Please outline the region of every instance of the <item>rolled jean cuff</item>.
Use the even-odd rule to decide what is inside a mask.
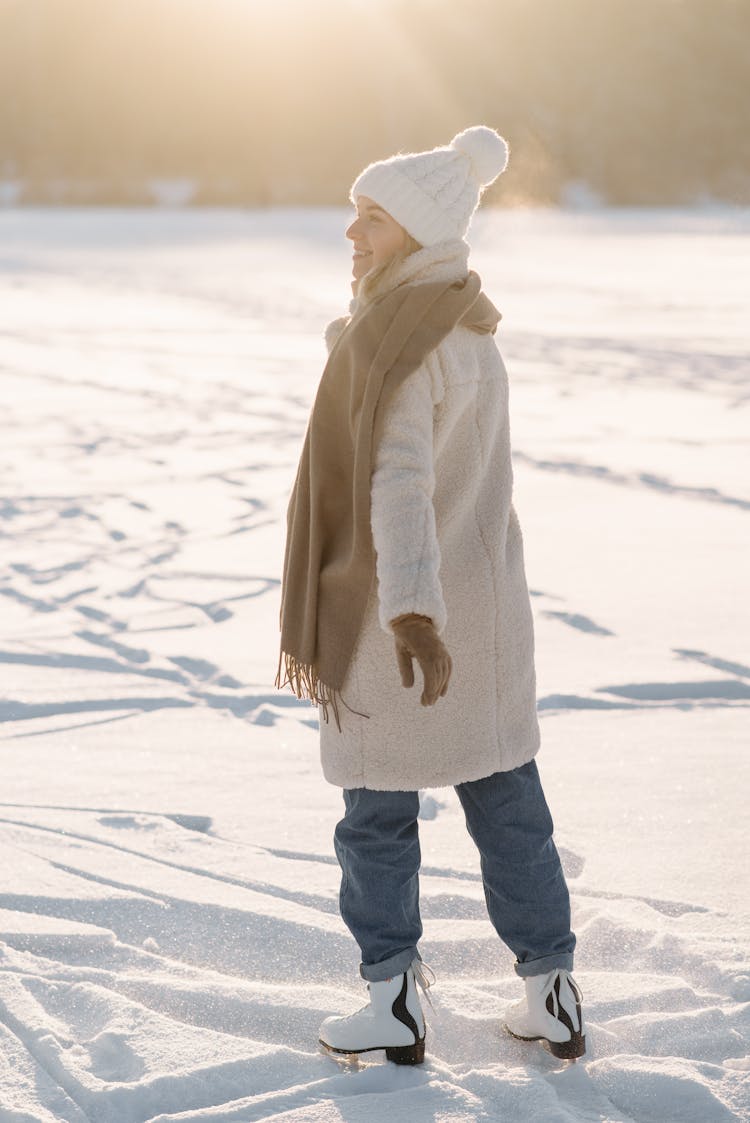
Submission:
[[[516,961],[515,972],[522,978],[546,974],[555,969],[564,969],[572,973],[574,957],[573,952],[560,953],[538,958],[521,963]]]
[[[414,945],[380,962],[373,964],[360,964],[360,973],[362,978],[369,982],[379,982],[393,977],[406,971],[414,959],[422,959],[417,949]]]

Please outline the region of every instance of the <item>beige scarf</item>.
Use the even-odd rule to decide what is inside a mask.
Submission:
[[[341,690],[361,627],[376,569],[370,519],[370,482],[378,431],[386,401],[409,374],[414,372],[458,323],[482,333],[494,332],[501,315],[481,291],[480,277],[472,270],[464,280],[401,284],[374,300],[349,322],[331,350],[311,413],[287,514],[287,533],[281,596],[281,647],[276,687],[290,686],[298,698],[307,698],[321,706],[326,722],[330,704],[340,730],[338,704]]]

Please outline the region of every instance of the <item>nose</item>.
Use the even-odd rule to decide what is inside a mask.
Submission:
[[[345,236],[354,242],[359,233],[359,217],[357,217],[345,231]]]

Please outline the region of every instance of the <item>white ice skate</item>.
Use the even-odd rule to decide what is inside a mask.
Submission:
[[[425,991],[432,984],[425,972],[430,970],[416,958],[407,970],[383,981],[368,983],[369,1004],[351,1015],[342,1017],[333,1016],[325,1019],[320,1028],[319,1041],[324,1048],[334,1053],[355,1054],[374,1050],[385,1049],[387,1059],[399,1064],[414,1065],[424,1062],[425,1022],[416,987],[417,981]]]
[[[524,978],[526,998],[510,1006],[505,1015],[505,1028],[512,1036],[525,1041],[541,1041],[555,1057],[573,1061],[585,1053],[586,1045],[584,1027],[581,1008],[582,994],[571,974],[563,969],[554,969],[550,973]]]

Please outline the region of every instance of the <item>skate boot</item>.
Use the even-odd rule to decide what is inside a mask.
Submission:
[[[505,1028],[512,1036],[525,1041],[541,1041],[555,1057],[573,1061],[585,1053],[586,1045],[581,1007],[582,993],[569,972],[564,969],[555,969],[547,974],[524,978],[526,998],[510,1006],[505,1015]]]
[[[430,970],[416,958],[405,971],[383,981],[368,982],[369,1004],[353,1014],[343,1017],[333,1016],[324,1020],[319,1031],[319,1043],[330,1052],[341,1054],[355,1054],[375,1050],[385,1049],[387,1059],[399,1064],[414,1065],[424,1062],[425,1022],[416,987],[417,981],[425,992],[431,983],[425,972]]]

